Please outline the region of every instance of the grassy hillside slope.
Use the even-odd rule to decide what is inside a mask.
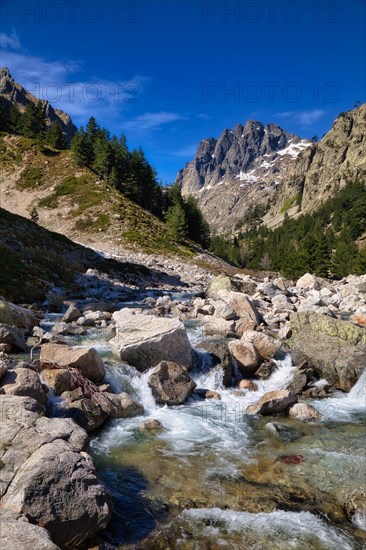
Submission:
[[[192,255],[192,250],[173,241],[169,234],[167,226],[154,216],[119,193],[107,183],[99,179],[91,170],[78,168],[73,161],[69,150],[57,151],[45,147],[41,147],[33,140],[18,136],[1,133],[0,138],[0,206],[14,213],[28,217],[34,208],[39,216],[39,224],[51,230],[61,233],[73,240],[110,253],[117,253],[121,249],[138,249],[143,251],[178,255],[186,257]]]

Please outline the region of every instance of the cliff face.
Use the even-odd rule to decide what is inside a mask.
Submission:
[[[366,172],[366,103],[358,108],[339,115],[328,133],[317,143],[301,139],[272,124],[266,126],[254,121],[248,121],[245,126],[237,125],[233,131],[225,130],[219,140],[211,139],[202,141],[199,146],[195,158],[178,173],[177,180],[181,187],[183,195],[195,196],[212,229],[222,232],[231,231],[240,220],[258,204],[266,213],[262,219],[270,228],[282,224],[286,211],[291,218],[315,210],[328,198],[334,195],[350,179],[355,179]]]
[[[5,111],[9,110],[11,106],[12,106],[23,112],[26,108],[29,102],[37,103],[40,100],[34,96],[13,79],[7,67],[0,69],[0,104]],[[57,120],[60,124],[68,144],[70,142],[77,129],[73,123],[69,115],[62,111],[63,110],[54,109],[48,101],[42,100],[47,125],[50,125]]]
[[[194,195],[214,231],[226,231],[232,229],[251,207],[262,203],[264,208],[273,197],[285,174],[300,152],[311,145],[310,141],[302,139],[273,124],[264,125],[257,121],[249,120],[244,126],[239,124],[232,130],[225,130],[218,140],[212,138],[204,140],[199,144],[195,158],[178,173],[177,180],[184,196]]]
[[[301,200],[299,207],[300,212],[315,210],[328,198],[336,194],[338,189],[343,187],[348,179],[355,179],[365,174],[366,168],[366,103],[357,109],[344,113],[338,116],[329,132],[325,135],[321,141],[302,153],[298,158],[292,169],[285,178],[282,191],[284,197],[297,194]]]

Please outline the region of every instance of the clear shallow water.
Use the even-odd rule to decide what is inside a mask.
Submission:
[[[103,357],[107,367],[107,378],[116,392],[129,391],[145,407],[144,417],[109,422],[92,440],[91,449],[99,474],[113,494],[115,513],[105,535],[106,540],[122,548],[147,549],[173,548],[198,550],[207,548],[252,549],[357,549],[366,548],[366,537],[361,539],[365,525],[366,495],[363,499],[363,481],[366,477],[365,420],[365,392],[366,372],[349,395],[340,393],[327,399],[310,401],[323,415],[323,422],[307,424],[283,417],[278,419],[302,432],[304,437],[290,444],[273,439],[263,427],[271,418],[254,419],[245,414],[245,409],[268,391],[284,388],[292,378],[294,371],[289,355],[277,363],[277,369],[267,381],[257,381],[259,390],[238,396],[232,388],[226,390],[222,384],[222,370],[211,367],[207,354],[199,351],[200,365],[189,373],[199,387],[219,391],[221,401],[204,400],[192,396],[183,406],[171,407],[156,405],[148,385],[149,372],[143,374],[113,358],[107,340],[110,336],[108,329],[88,329],[85,336],[68,338],[70,343],[95,347]],[[164,428],[161,432],[143,434],[137,429],[140,422],[148,418],[159,419]],[[202,340],[202,330],[197,322],[188,323],[187,330],[193,347]],[[288,466],[279,461],[282,455],[301,455],[303,459],[300,464]]]

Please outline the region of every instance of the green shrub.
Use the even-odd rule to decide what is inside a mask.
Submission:
[[[42,169],[38,167],[30,167],[23,170],[19,181],[16,186],[20,189],[35,189],[43,184],[44,173]]]

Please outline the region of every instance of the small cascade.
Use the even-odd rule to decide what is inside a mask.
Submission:
[[[195,349],[195,367],[190,371],[189,375],[196,384],[198,388],[203,388],[211,390],[219,391],[224,389],[223,383],[224,371],[221,366],[213,366],[213,360],[211,354],[202,350]]]
[[[359,407],[366,408],[366,367],[361,376],[357,382],[350,391],[347,396],[348,401],[354,405],[355,407]]]
[[[148,380],[152,369],[144,373],[137,372],[137,369],[126,364],[120,364],[118,365],[114,365],[113,368],[108,368],[106,379],[107,382],[110,383],[113,389],[116,393],[127,392],[132,394],[136,400],[144,406],[145,414],[150,414],[158,408],[152,395],[151,389],[148,385]]]
[[[313,400],[312,403],[322,415],[325,420],[344,422],[354,421],[354,415],[363,415],[366,410],[366,368],[357,382],[348,394],[342,394],[337,397],[332,397],[320,400]]]

